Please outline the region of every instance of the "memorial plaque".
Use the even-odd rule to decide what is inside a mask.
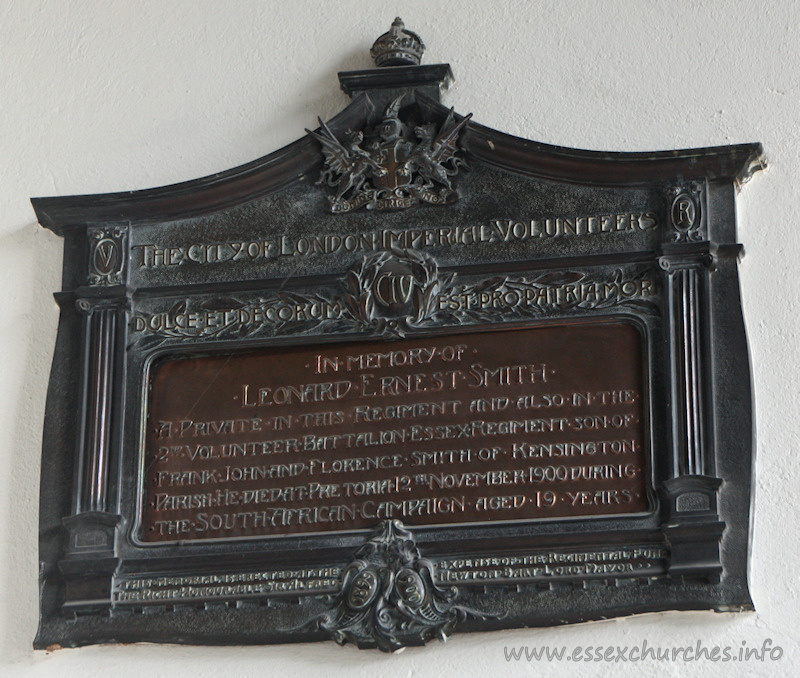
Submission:
[[[41,621],[35,647],[112,642],[268,643],[323,639],[392,651],[460,631],[551,625],[666,609],[752,610],[746,581],[753,435],[748,357],[739,294],[734,192],[764,163],[760,144],[650,153],[599,153],[554,147],[497,133],[438,103],[451,74],[449,65],[420,65],[423,43],[397,19],[371,48],[376,68],[338,74],[353,103],[290,146],[241,168],[177,186],[120,194],[33,199],[39,221],[65,239],[61,315],[46,414],[41,483]]]
[[[145,543],[365,529],[386,518],[428,525],[635,513],[647,510],[645,425],[640,331],[633,325],[603,322],[486,333],[468,333],[392,343],[353,343],[168,360],[152,368],[144,456],[142,528],[138,537]]]

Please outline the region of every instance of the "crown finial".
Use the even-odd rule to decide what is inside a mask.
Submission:
[[[406,65],[419,65],[425,48],[418,34],[406,29],[401,18],[397,17],[392,24],[390,30],[379,37],[373,45],[370,51],[372,57],[378,67]]]

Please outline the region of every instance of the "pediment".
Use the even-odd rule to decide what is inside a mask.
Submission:
[[[516,137],[485,126],[471,118],[460,133],[459,144],[469,167],[486,167],[529,178],[586,187],[637,187],[676,179],[744,183],[756,171],[763,167],[763,149],[759,143],[653,152],[610,152],[573,149]],[[299,183],[303,185],[310,203],[323,192],[313,186],[324,163],[319,144],[308,133],[283,148],[246,164],[187,182],[142,190],[103,194],[32,198],[32,203],[41,224],[58,232],[85,224],[116,221],[134,224],[200,217],[244,205],[289,189]],[[368,84],[376,89],[353,92],[354,99],[343,111],[323,123],[337,138],[373,127],[379,123],[387,105],[387,93],[404,96],[403,117],[422,123],[442,123],[452,111],[439,102],[426,76],[418,88],[413,85],[386,88],[380,84],[387,75],[377,68]],[[476,192],[467,185],[459,191],[460,197],[469,199]],[[416,68],[434,68],[438,74],[449,73],[449,65]],[[465,116],[456,114],[457,121]]]

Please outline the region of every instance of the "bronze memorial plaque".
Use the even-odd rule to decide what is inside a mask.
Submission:
[[[151,367],[144,459],[141,541],[146,542],[231,538],[369,528],[381,520],[397,518],[409,526],[635,513],[648,509],[646,425],[641,330],[628,322],[595,322],[491,332],[454,334],[392,343],[375,342],[264,349],[248,353],[161,359]]]
[[[371,47],[376,67],[338,74],[351,103],[328,121],[319,119],[297,142],[249,164],[179,185],[118,194],[33,199],[39,222],[64,238],[63,288],[56,294],[60,317],[45,418],[40,493],[40,624],[35,647],[115,642],[242,644],[324,640],[393,652],[459,631],[544,626],[670,609],[752,610],[747,580],[753,445],[752,389],[739,289],[735,191],[764,165],[760,144],[642,153],[593,152],[550,146],[491,130],[439,102],[453,75],[448,64],[421,65],[423,42],[398,19]]]

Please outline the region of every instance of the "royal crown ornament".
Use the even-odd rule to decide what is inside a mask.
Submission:
[[[390,30],[379,37],[374,43],[370,51],[372,57],[378,67],[408,65],[419,65],[425,48],[419,35],[406,29],[401,18],[397,17],[392,24]]]

